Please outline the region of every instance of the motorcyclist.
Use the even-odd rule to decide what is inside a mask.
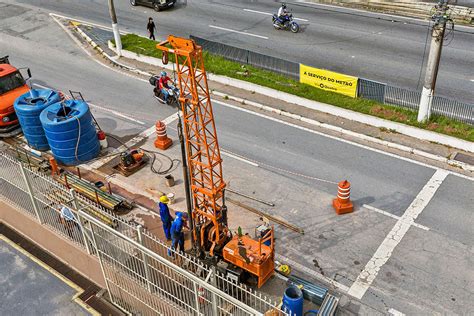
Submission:
[[[157,83],[158,88],[161,92],[163,96],[165,103],[168,103],[169,95],[169,89],[173,89],[177,94],[179,90],[171,84],[167,82],[172,82],[165,71],[161,71],[160,78]]]
[[[289,18],[289,13],[287,9],[287,7],[285,3],[283,3],[279,9],[278,12],[278,17],[279,21],[281,24],[285,24],[286,20],[287,22]]]

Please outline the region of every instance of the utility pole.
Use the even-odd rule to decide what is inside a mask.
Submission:
[[[430,119],[431,111],[431,106],[437,78],[441,54],[445,34],[446,24],[450,20],[447,14],[448,6],[448,0],[441,0],[435,7],[435,12],[432,17],[434,24],[432,31],[432,38],[430,46],[430,50],[426,68],[425,77],[419,108],[417,120],[420,122],[425,122]]]
[[[110,15],[112,22],[112,28],[114,36],[116,47],[116,52],[119,57],[122,55],[122,46],[119,29],[118,27],[116,14],[115,12],[114,1],[112,0],[108,0],[109,10]]]

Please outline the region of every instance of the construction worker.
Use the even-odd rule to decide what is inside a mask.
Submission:
[[[171,240],[171,234],[170,232],[171,226],[173,219],[170,214],[168,206],[169,201],[168,196],[164,195],[160,197],[160,201],[158,204],[160,211],[160,215],[163,226],[164,233],[167,240]]]
[[[186,212],[176,212],[176,217],[172,223],[171,227],[172,249],[174,250],[179,246],[178,250],[184,252],[184,236],[183,227],[187,227],[187,223],[188,215]]]

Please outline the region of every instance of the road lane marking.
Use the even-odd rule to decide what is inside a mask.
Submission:
[[[230,157],[248,164],[253,166],[255,167],[259,167],[259,165],[258,164],[241,157],[237,156],[238,155],[233,154],[221,149],[222,156],[223,155]]]
[[[472,82],[474,82],[474,79],[469,80]]]
[[[255,10],[247,9],[243,9],[244,11],[249,12],[265,15],[273,16],[273,13],[264,12]],[[305,22],[309,22],[309,20],[300,18],[294,18],[292,19]]]
[[[55,13],[49,13],[50,16],[60,17],[61,18],[73,20],[81,23],[85,25],[94,26],[103,29],[111,31],[113,31],[114,30],[110,27],[99,24],[92,22],[75,18],[76,17],[70,17],[62,15]],[[131,33],[126,31],[120,30],[120,34],[131,34]]]
[[[146,123],[132,117],[128,114],[124,114],[120,112],[107,108],[93,104],[94,103],[87,102],[87,103],[90,107],[100,110],[98,111],[108,112],[118,117],[137,123],[141,125],[146,125]]]
[[[231,29],[221,27],[212,25],[209,25],[210,28],[212,28],[226,31],[236,33],[250,36],[265,39],[269,39],[268,37],[255,34],[250,33],[243,31],[239,31]]]
[[[435,194],[438,189],[449,174],[449,172],[444,170],[438,169],[422,189],[382,242],[373,256],[366,265],[364,269],[359,275],[356,280],[350,288],[348,294],[357,298],[361,299],[369,288],[384,264],[388,261],[397,245],[398,245],[414,222],[428,204]]]
[[[146,123],[140,120],[134,118],[129,115],[131,114],[122,113],[118,111],[106,107],[100,106],[89,102],[85,102],[92,108],[94,108],[100,111],[107,112],[112,114],[116,116],[133,122],[142,125],[146,125]],[[43,89],[46,89],[57,90],[52,88],[48,87],[35,83],[33,83],[33,85]]]
[[[364,204],[362,207],[376,212],[400,221],[401,217],[395,215],[388,212],[374,207],[370,205]],[[427,227],[426,226],[415,223],[412,225],[416,227],[427,231],[431,230]]]
[[[395,316],[405,316],[405,314],[395,309],[391,308],[388,311],[389,314]]]

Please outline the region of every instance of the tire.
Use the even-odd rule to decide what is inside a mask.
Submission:
[[[153,5],[153,9],[157,12],[160,12],[161,10],[161,8],[160,8],[158,3],[155,2]]]
[[[136,5],[136,0],[130,0],[130,5],[132,6],[136,6],[137,4]]]
[[[299,29],[299,25],[295,23],[292,23],[290,26],[290,28],[291,32],[296,33],[298,33]]]

